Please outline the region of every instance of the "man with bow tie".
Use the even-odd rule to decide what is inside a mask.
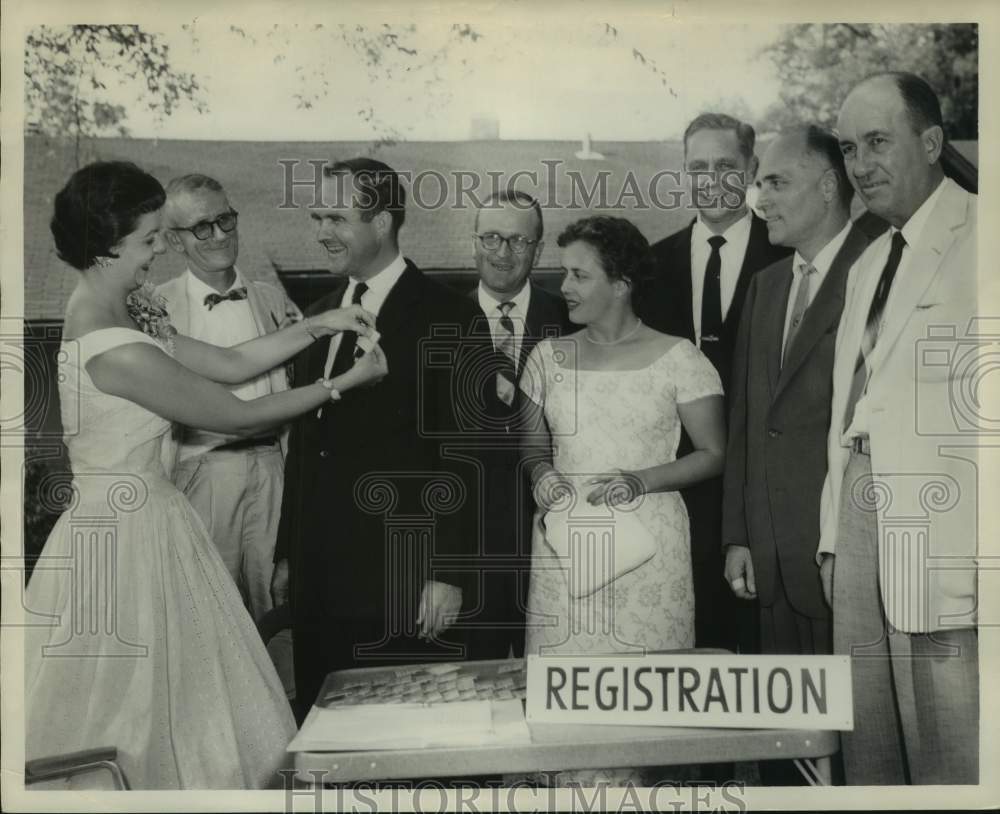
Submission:
[[[238,216],[219,181],[202,174],[187,174],[168,183],[165,211],[166,242],[188,260],[188,271],[160,286],[171,320],[179,332],[219,346],[231,346],[274,331],[302,317],[280,289],[262,282],[247,280],[235,266],[238,252]],[[287,430],[247,439],[177,426],[173,432],[179,445],[173,479],[199,513],[255,620],[259,620],[272,606],[269,586],[283,490]],[[288,389],[286,368],[280,367],[231,389],[239,398],[252,399]]]

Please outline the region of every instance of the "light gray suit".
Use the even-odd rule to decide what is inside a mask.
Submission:
[[[871,303],[888,254],[889,232],[871,244],[851,273],[834,359],[832,420],[828,440],[828,472],[824,486],[819,552],[835,554],[833,588],[835,652],[852,655],[855,729],[842,738],[847,781],[853,784],[978,783],[978,638],[976,628],[977,473],[975,424],[968,425],[966,395],[974,391],[985,360],[976,361],[975,316],[978,310],[977,251],[977,199],[947,178],[920,234],[906,236],[909,265],[896,276],[883,314],[884,320],[874,348],[867,357],[870,372],[865,399],[870,454],[851,450],[844,428],[852,382]]]
[[[288,428],[284,427],[274,433],[279,443],[233,450],[217,449],[177,462],[176,457],[186,429],[175,424],[167,464],[175,483],[187,496],[203,521],[255,620],[271,609],[270,584],[284,482],[284,460],[287,450]],[[258,335],[271,333],[301,318],[301,314],[281,290],[266,283],[247,280],[247,299]],[[180,334],[191,335],[191,318],[185,273],[158,287],[157,292],[165,298],[171,321]],[[284,365],[267,373],[271,394],[287,390],[290,378]]]

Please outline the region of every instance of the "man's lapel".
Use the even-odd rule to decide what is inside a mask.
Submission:
[[[868,245],[869,239],[863,231],[853,226],[833,261],[822,284],[813,301],[806,311],[802,325],[788,353],[782,368],[777,397],[804,362],[825,332],[839,320],[844,304],[844,293],[848,272]]]
[[[244,279],[247,290],[247,300],[251,310],[259,336],[274,332],[280,328],[280,317],[269,310],[263,301],[256,287],[252,282]]]
[[[934,279],[946,254],[956,238],[957,230],[965,225],[968,215],[967,193],[951,180],[946,178],[939,200],[928,218],[924,232],[911,249],[912,255],[905,271],[905,279],[899,280],[893,285],[885,311],[883,327],[868,361],[873,375],[891,351],[918,303]]]
[[[672,275],[676,289],[671,295],[676,296],[681,304],[681,315],[683,319],[684,336],[693,342],[695,338],[693,307],[692,271],[691,263],[692,239],[695,218],[681,234],[678,243],[676,257],[671,259],[674,263],[673,270],[667,269]]]
[[[392,337],[397,334],[403,326],[412,321],[414,314],[415,301],[419,300],[420,290],[421,273],[411,261],[407,259],[405,269],[388,293],[379,311],[376,322],[376,327],[380,334]]]
[[[772,401],[775,397],[781,373],[784,323],[789,295],[793,278],[792,258],[782,261],[780,275],[765,275],[763,285],[759,280],[756,301],[762,303],[762,321],[765,327],[763,351],[766,357],[769,391]]]
[[[184,272],[163,285],[160,290],[167,303],[167,310],[172,324],[181,335],[190,335],[190,313],[187,292],[186,280],[188,272]]]
[[[730,323],[737,322],[742,309],[732,305],[741,304],[745,301],[748,288],[754,271],[761,269],[765,264],[760,257],[770,244],[769,243],[766,224],[751,211],[751,223],[749,239],[734,292],[731,305],[727,312],[725,322]],[[727,327],[737,327],[733,324]]]
[[[468,297],[473,303],[475,307],[475,313],[472,324],[470,328],[470,332],[473,336],[480,337],[491,337],[491,327],[487,316],[483,310],[479,301],[478,290],[478,285],[468,293]]]
[[[299,386],[323,377],[332,342],[332,337],[326,336],[315,341],[308,347],[305,353],[306,367],[306,380],[298,379]],[[315,315],[321,313],[325,310],[339,307],[349,280],[345,278],[338,282],[331,292],[308,309],[307,315]]]

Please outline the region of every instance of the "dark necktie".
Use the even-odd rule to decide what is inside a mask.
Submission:
[[[878,282],[868,313],[865,330],[857,359],[848,400],[843,427],[845,431],[850,428],[857,403],[866,388],[869,373],[867,361],[877,342],[882,317],[892,284],[901,259],[906,242],[900,231],[893,233],[890,252]]]
[[[513,302],[508,301],[500,304],[497,309],[501,312],[495,337],[495,347],[502,357],[501,364],[496,376],[496,390],[498,398],[508,406],[514,402],[516,373],[515,338],[515,327],[509,315],[514,306]]]
[[[357,333],[353,331],[344,331],[330,374],[330,379],[348,370],[356,357]],[[362,298],[368,287],[366,283],[360,281],[354,289],[351,301],[352,305],[360,304]]]
[[[721,269],[721,259],[720,250],[727,240],[719,234],[708,239],[711,250],[705,269],[702,299],[701,316],[700,347],[709,359],[715,363],[714,355],[718,348],[722,332]]]
[[[247,287],[239,287],[234,289],[229,290],[226,294],[210,293],[206,295],[203,302],[210,312],[215,306],[224,301],[239,301],[247,299]]]

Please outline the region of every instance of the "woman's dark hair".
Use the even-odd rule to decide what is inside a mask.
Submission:
[[[562,248],[578,241],[585,243],[595,250],[605,273],[612,280],[623,279],[630,287],[633,309],[641,301],[644,285],[649,277],[650,250],[648,242],[637,227],[627,219],[607,216],[595,216],[576,221],[568,226],[558,237],[557,244]]]
[[[113,256],[112,248],[134,230],[141,216],[159,210],[165,202],[165,190],[156,179],[132,163],[117,161],[100,161],[87,165],[74,173],[55,199],[54,212],[50,225],[59,258],[80,271],[90,267],[98,256]]]

